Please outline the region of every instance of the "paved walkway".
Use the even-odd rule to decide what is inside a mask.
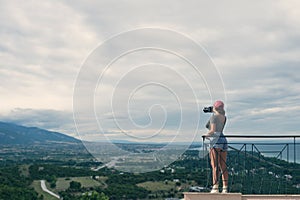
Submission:
[[[45,181],[46,180],[41,180],[41,187],[44,192],[46,192],[51,195],[59,199],[60,199],[60,196],[56,194],[49,190],[48,189],[46,186]]]
[[[185,192],[184,195],[184,200],[300,200],[300,195],[271,195],[273,194],[267,195],[243,195],[240,193],[228,193],[224,194],[218,193],[203,193],[189,192]]]

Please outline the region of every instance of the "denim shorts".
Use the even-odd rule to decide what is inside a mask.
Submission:
[[[210,141],[210,148],[219,148],[224,151],[227,151],[228,149],[228,143],[226,138],[223,133],[219,132],[215,132],[212,136],[211,140]]]

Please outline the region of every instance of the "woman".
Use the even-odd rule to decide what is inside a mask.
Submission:
[[[219,174],[221,171],[222,175],[223,187],[222,193],[228,193],[228,172],[226,164],[227,152],[228,147],[226,138],[223,133],[223,131],[226,121],[226,119],[224,107],[224,103],[221,101],[216,101],[213,106],[213,114],[210,119],[206,127],[210,130],[205,134],[206,138],[210,140],[210,157],[212,169],[213,187],[211,193],[219,193]]]

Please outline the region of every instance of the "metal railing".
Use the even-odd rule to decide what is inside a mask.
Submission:
[[[253,135],[225,135],[228,141],[227,168],[229,175],[229,183],[228,181],[229,192],[240,192],[244,194],[300,194],[300,165],[297,156],[300,152],[298,152],[300,145],[297,140],[300,136],[292,135],[277,136]],[[206,187],[210,187],[212,184],[210,160],[207,150],[210,148],[208,143],[206,143],[205,136],[203,136],[203,158],[206,164],[205,170],[206,168],[207,183]]]

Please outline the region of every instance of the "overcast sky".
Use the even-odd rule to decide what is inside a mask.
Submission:
[[[113,36],[130,30],[148,27],[171,30],[186,36],[202,46],[214,65],[208,65],[219,72],[215,82],[222,82],[224,89],[224,98],[228,119],[225,134],[299,134],[300,105],[300,1],[295,0],[225,1],[178,1],[170,0],[160,1],[150,0],[113,1],[109,0],[91,1],[54,1],[50,0],[36,1],[8,1],[0,0],[0,95],[0,120],[58,131],[78,137],[73,120],[73,94],[78,74],[92,54],[104,42]],[[209,116],[197,110],[194,103],[201,108],[218,99],[211,99],[203,82],[197,82],[197,78],[190,79],[190,84],[198,92],[196,100],[189,102],[192,93],[185,93],[186,82],[180,80],[183,72],[173,74],[168,72],[172,67],[178,69],[183,66],[178,59],[157,50],[151,52],[144,50],[121,58],[106,76],[105,91],[95,90],[95,112],[104,132],[113,139],[120,140],[124,139],[151,138],[151,141],[163,141],[170,140],[178,129],[182,117],[189,122],[179,131],[188,132],[195,128],[195,111],[200,117],[197,140],[205,132],[204,125]],[[122,47],[116,46],[100,58],[98,53],[94,54],[99,60],[114,55],[116,49],[130,47],[131,43],[125,40]],[[143,34],[143,40],[164,43],[167,39],[163,38],[159,39],[153,34]],[[132,81],[146,80],[150,81],[153,76],[155,84],[145,88],[141,82]],[[123,70],[136,66],[142,66],[137,69],[135,74],[127,74]],[[171,49],[182,45],[171,34],[169,40],[175,42]],[[120,105],[128,106],[132,116],[125,112],[121,112]],[[112,102],[104,95],[114,91],[115,96]],[[92,127],[89,131],[87,117],[86,122],[87,133],[96,132]],[[128,101],[131,93],[136,100],[135,104]],[[115,106],[117,117],[109,109],[111,105]],[[118,126],[110,120],[114,117],[118,119]],[[182,134],[179,140],[191,140]],[[156,84],[165,79],[164,85]],[[121,79],[122,72],[127,75]],[[117,90],[115,84],[120,81]],[[191,48],[192,53],[198,53]],[[183,110],[186,114],[180,115]]]

